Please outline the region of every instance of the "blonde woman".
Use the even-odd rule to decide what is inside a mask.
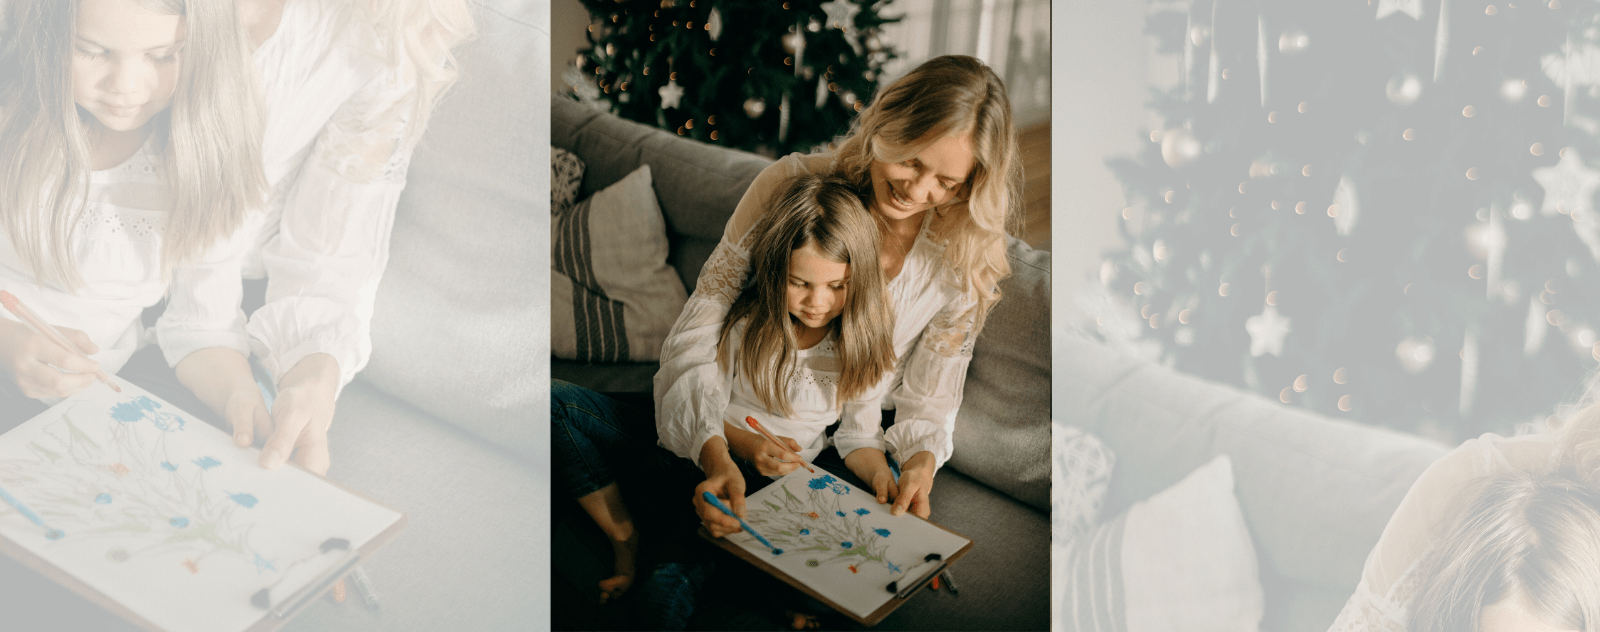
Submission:
[[[929,60],[881,91],[859,117],[834,154],[787,155],[760,173],[743,197],[662,350],[662,366],[655,378],[656,425],[661,445],[705,468],[706,482],[695,492],[695,509],[708,529],[718,537],[739,530],[739,523],[702,501],[699,491],[711,491],[734,507],[743,506],[743,478],[727,456],[731,445],[742,443],[744,430],[725,423],[730,395],[717,367],[717,344],[727,315],[750,275],[753,228],[772,207],[772,194],[779,182],[800,173],[836,174],[860,189],[879,230],[881,267],[893,322],[892,345],[897,362],[887,400],[895,409],[895,422],[886,435],[834,439],[849,465],[897,515],[907,510],[926,518],[931,508],[928,499],[935,471],[951,457],[954,424],[973,344],[988,311],[999,298],[997,283],[1010,272],[1005,253],[1007,223],[1016,215],[1021,183],[1021,167],[1005,86],[992,70],[973,57],[947,56]],[[750,461],[795,461],[796,453],[763,442]],[[901,472],[897,483],[886,457],[897,458]]]
[[[1600,628],[1600,375],[1592,377],[1586,397],[1558,431],[1504,438],[1490,433],[1467,442],[1428,468],[1407,493],[1366,562],[1360,583],[1332,627],[1331,631],[1426,632],[1594,631]]]
[[[245,244],[239,229],[260,204],[266,185],[260,162],[261,130],[240,31],[231,0],[9,0],[0,33],[0,259],[0,287],[64,333],[88,361],[55,345],[5,313],[0,315],[0,421],[20,422],[43,410],[41,399],[69,396],[92,384],[96,372],[117,373],[144,340],[140,312],[170,292],[170,305],[154,329],[168,362],[183,372],[203,374],[212,390],[240,394],[234,405],[250,406],[248,352],[239,306],[239,267]]]
[[[464,0],[237,0],[267,117],[262,152],[270,192],[264,214],[249,229],[253,239],[243,265],[246,278],[267,278],[264,305],[249,315],[250,347],[275,384],[277,396],[269,415],[265,408],[227,405],[232,395],[200,373],[179,370],[178,377],[230,423],[239,446],[264,438],[262,465],[274,469],[292,456],[310,470],[324,474],[330,465],[327,435],[338,393],[367,362],[370,351],[370,325],[376,288],[387,262],[390,229],[412,151],[434,105],[456,76],[451,47],[470,36],[473,26]]]

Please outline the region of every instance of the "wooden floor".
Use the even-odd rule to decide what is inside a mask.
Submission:
[[[1019,237],[1034,248],[1049,249],[1050,242],[1050,123],[1019,130],[1019,146],[1024,166],[1024,179],[1022,231]]]

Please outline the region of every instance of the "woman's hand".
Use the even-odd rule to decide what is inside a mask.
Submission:
[[[887,504],[896,500],[899,495],[899,488],[883,451],[873,448],[860,448],[849,453],[844,460],[847,466],[857,477],[868,484],[874,492],[878,503]]]
[[[713,537],[722,537],[742,530],[739,520],[726,514],[703,498],[703,493],[708,491],[718,498],[736,514],[742,517],[745,509],[745,485],[743,475],[728,452],[727,446],[721,438],[713,437],[702,445],[700,463],[707,479],[696,486],[692,500],[703,525]]]
[[[767,476],[783,476],[801,466],[801,457],[797,454],[801,447],[795,440],[789,437],[774,435],[788,446],[788,449],[780,448],[758,433],[747,431],[725,421],[725,432],[729,445],[729,450],[734,456],[752,463],[760,474]]]
[[[283,465],[292,453],[297,452],[296,461],[310,471],[324,476],[331,465],[327,435],[335,410],[335,400],[339,387],[340,373],[337,361],[330,354],[314,353],[307,356],[286,373],[280,381],[272,412],[273,432],[263,448],[260,464],[267,469],[275,469]]]
[[[13,379],[23,395],[31,398],[64,397],[76,394],[96,381],[95,372],[99,370],[98,363],[62,348],[48,338],[33,331],[21,322],[0,318],[0,364]],[[97,354],[99,349],[83,331],[59,326],[57,329],[85,355]],[[56,368],[72,372],[66,374]]]
[[[175,368],[179,381],[191,390],[203,403],[222,416],[231,426],[235,444],[241,447],[251,446],[256,437],[269,435],[273,428],[272,419],[268,413],[260,390],[252,375],[246,356],[232,349],[213,347],[193,352],[181,360]]]
[[[899,485],[900,494],[890,512],[894,515],[901,515],[908,509],[917,516],[927,519],[932,511],[928,496],[931,490],[935,469],[935,460],[931,452],[921,450],[902,464]]]

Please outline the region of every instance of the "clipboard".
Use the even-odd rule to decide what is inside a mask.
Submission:
[[[966,544],[954,553],[943,559],[941,564],[933,571],[918,579],[917,583],[903,596],[891,597],[887,602],[865,617],[859,616],[838,604],[774,566],[770,562],[723,538],[713,538],[703,525],[697,530],[700,537],[744,560],[795,588],[864,626],[874,626],[919,593],[942,570],[947,569],[971,550],[974,542],[971,538],[924,518],[926,523],[948,533],[967,540]]]
[[[270,608],[263,609],[260,618],[242,632],[272,632],[279,629],[301,610],[329,591],[335,582],[392,540],[408,523],[408,517],[396,509],[310,471],[292,461],[285,464],[308,475],[322,485],[326,485],[358,500],[396,514],[397,518],[380,532],[349,552],[345,557],[289,595],[296,601],[295,607],[279,616],[273,614],[282,601],[273,601]],[[0,533],[0,552],[63,587],[79,595],[116,616],[148,632],[169,632],[165,629],[89,583],[5,535]],[[125,390],[149,396],[169,410],[178,412],[215,432],[225,434],[196,417],[125,381],[113,376]],[[11,511],[12,505],[0,502],[0,511]],[[89,388],[106,388],[97,383]]]

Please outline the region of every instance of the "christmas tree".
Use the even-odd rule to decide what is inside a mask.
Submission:
[[[1595,102],[1600,99],[1600,5],[1576,0],[1260,0],[1194,0],[1187,11],[1153,14],[1146,28],[1184,63],[1182,85],[1155,95],[1152,105],[1166,120],[1140,155],[1109,162],[1129,193],[1122,226],[1131,247],[1105,260],[1100,280],[1138,311],[1140,338],[1157,341],[1166,360],[1180,370],[1239,385],[1318,412],[1413,430],[1422,422],[1436,435],[1453,440],[1547,416],[1555,404],[1572,400],[1600,357],[1594,329],[1600,321],[1600,218],[1593,205],[1600,174],[1588,162],[1600,158]]]
[[[875,91],[883,65],[896,55],[882,40],[882,25],[899,20],[878,13],[887,0],[790,0],[784,3],[707,0],[583,0],[594,20],[587,35],[592,48],[582,51],[579,70],[597,89],[593,94],[615,114],[707,142],[776,156],[795,151],[808,151],[845,132],[854,116]]]

